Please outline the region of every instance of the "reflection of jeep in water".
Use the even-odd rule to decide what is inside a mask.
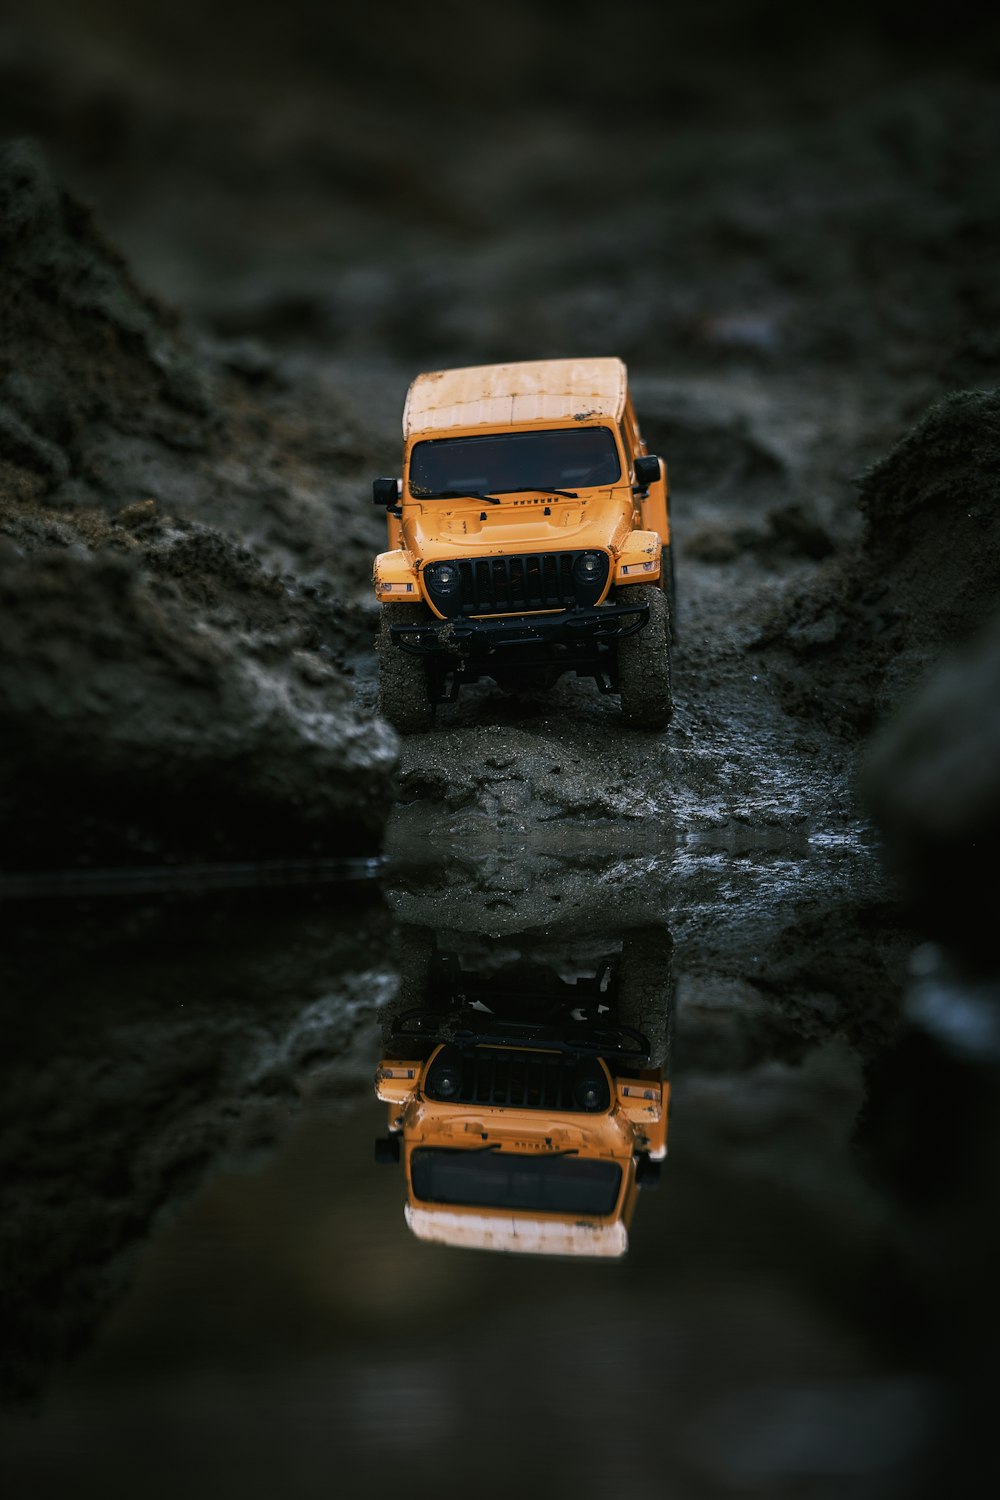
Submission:
[[[615,1257],[625,1254],[638,1188],[656,1181],[667,1146],[669,1086],[662,1073],[670,1043],[670,939],[657,928],[627,934],[618,953],[577,954],[570,960],[512,952],[435,952],[425,965],[423,1005],[409,1005],[416,995],[404,993],[387,1026],[385,1054],[376,1073],[376,1095],[389,1106],[389,1135],[375,1142],[378,1161],[404,1161],[407,1186],[406,1220],[417,1237],[455,1246],[533,1253]]]
[[[549,686],[564,672],[593,677],[603,692],[619,693],[625,722],[643,728],[662,728],[671,714],[669,643],[672,613],[672,577],[666,469],[662,459],[649,455],[639,430],[620,359],[542,361],[450,370],[420,375],[412,382],[404,409],[403,478],[374,481],[374,501],[388,509],[389,549],[375,561],[374,586],[381,608],[379,646],[380,712],[404,733],[431,727],[435,704],[453,700],[462,685],[487,675],[504,687]]]

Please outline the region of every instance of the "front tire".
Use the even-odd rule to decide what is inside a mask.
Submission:
[[[625,932],[618,969],[615,1008],[619,1021],[643,1034],[649,1043],[649,1065],[670,1072],[674,1008],[673,941],[666,927],[650,926]]]
[[[669,543],[661,548],[661,586],[666,597],[669,615],[669,631],[668,638],[672,646],[677,640],[677,614],[675,572],[672,545]]]
[[[391,624],[411,625],[423,622],[428,617],[425,606],[416,604],[381,605],[380,622],[377,646],[379,683],[378,694],[378,712],[401,734],[424,733],[433,727],[435,711],[425,662],[400,648],[393,640],[390,629]]]
[[[632,727],[652,730],[664,728],[672,716],[672,698],[669,629],[669,607],[663,591],[655,585],[635,585],[617,589],[616,600],[619,604],[649,604],[649,617],[646,626],[637,633],[618,642],[618,683],[624,722]]]

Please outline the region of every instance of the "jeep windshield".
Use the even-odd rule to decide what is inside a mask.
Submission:
[[[575,1215],[606,1216],[614,1211],[621,1183],[621,1167],[614,1162],[563,1155],[525,1156],[509,1152],[420,1147],[411,1154],[411,1177],[415,1198],[424,1203]]]
[[[409,492],[416,498],[446,498],[537,490],[554,492],[614,484],[620,479],[621,465],[614,437],[607,427],[599,426],[423,440],[415,445],[410,457]]]

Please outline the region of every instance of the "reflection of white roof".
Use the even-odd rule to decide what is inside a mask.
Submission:
[[[521,1218],[507,1214],[485,1215],[419,1207],[407,1203],[404,1214],[409,1227],[418,1238],[450,1246],[515,1253],[614,1258],[623,1256],[628,1248],[628,1234],[620,1220],[609,1224]]]
[[[625,365],[615,357],[571,360],[545,360],[461,368],[421,374],[410,384],[403,415],[403,431],[406,438],[416,433],[480,426],[493,427],[602,418],[620,419],[624,409],[626,382]]]

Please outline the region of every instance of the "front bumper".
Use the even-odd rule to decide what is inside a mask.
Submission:
[[[507,1048],[541,1048],[579,1057],[599,1056],[614,1064],[630,1063],[639,1066],[648,1064],[650,1046],[648,1038],[637,1029],[609,1017],[592,1021],[564,1022],[525,1021],[465,1008],[449,1016],[417,1007],[400,1015],[392,1028],[393,1042],[408,1041],[450,1042],[460,1046],[487,1046]]]
[[[459,617],[448,620],[431,620],[416,624],[390,625],[393,642],[404,651],[417,656],[433,656],[440,653],[475,656],[487,655],[509,648],[555,645],[595,647],[634,635],[648,623],[649,605],[628,605],[578,606],[558,612],[482,618]]]

